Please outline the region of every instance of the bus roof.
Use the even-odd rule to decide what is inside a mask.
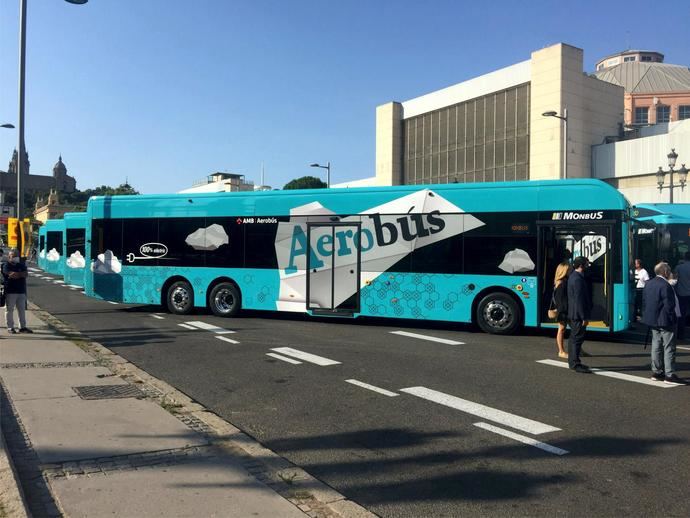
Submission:
[[[51,219],[47,220],[44,226],[46,229],[46,231],[53,231],[64,230],[65,226],[65,223],[63,219]]]
[[[401,186],[275,191],[100,196],[90,198],[88,205],[88,213],[92,218],[185,217],[208,215],[255,216],[288,216],[294,208],[316,203],[336,214],[356,214],[422,190],[431,190],[466,212],[558,211],[563,210],[626,210],[630,207],[624,196],[611,185],[595,179],[482,183],[466,184],[410,185]]]
[[[652,221],[659,224],[690,224],[690,204],[678,204],[662,203],[656,204],[652,203],[648,204],[635,204],[634,211],[638,213],[637,219],[644,221]]]
[[[77,228],[84,227],[88,218],[88,214],[85,212],[68,212],[63,215],[64,220],[66,228]]]

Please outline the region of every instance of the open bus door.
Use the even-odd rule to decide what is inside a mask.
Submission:
[[[575,225],[571,223],[547,222],[538,224],[539,238],[539,273],[540,279],[539,326],[550,327],[556,324],[547,314],[551,301],[555,272],[558,264],[565,261],[570,262],[577,256],[584,256],[591,262],[585,274],[585,278],[590,288],[593,304],[589,327],[605,331],[611,331],[613,304],[612,260],[612,250],[611,246],[612,226],[601,222],[591,225]]]

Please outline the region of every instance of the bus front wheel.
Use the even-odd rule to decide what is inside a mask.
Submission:
[[[192,309],[194,305],[194,296],[193,289],[190,283],[186,281],[176,281],[168,287],[167,298],[167,305],[170,312],[176,314],[188,314]]]
[[[512,334],[517,330],[521,322],[521,313],[519,305],[514,298],[505,293],[499,292],[495,292],[489,294],[482,298],[477,307],[476,318],[477,323],[483,331],[492,334]]]
[[[235,316],[239,312],[241,305],[241,295],[237,286],[229,282],[221,282],[213,288],[209,296],[209,303],[211,310],[216,316],[227,317]]]

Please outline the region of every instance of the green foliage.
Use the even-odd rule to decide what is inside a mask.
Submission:
[[[326,188],[327,184],[318,178],[311,176],[304,176],[299,178],[292,180],[286,184],[283,188],[284,190],[305,189],[311,189]]]
[[[116,195],[134,195],[141,194],[130,185],[125,183],[115,187],[103,185],[92,189],[87,189],[83,191],[76,191],[70,194],[62,194],[60,195],[62,203],[69,205],[81,206],[86,207],[88,200],[91,196]]]

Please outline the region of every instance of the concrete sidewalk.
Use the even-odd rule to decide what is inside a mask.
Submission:
[[[8,335],[3,327],[0,339],[0,394],[2,406],[2,430],[21,488],[12,487],[13,476],[0,476],[0,515],[21,516],[20,491],[30,513],[35,516],[225,516],[229,517],[371,516],[368,512],[267,449],[171,387],[154,378],[98,344],[92,342],[36,308],[26,316],[34,335]],[[0,474],[12,472],[3,469],[0,454]]]

